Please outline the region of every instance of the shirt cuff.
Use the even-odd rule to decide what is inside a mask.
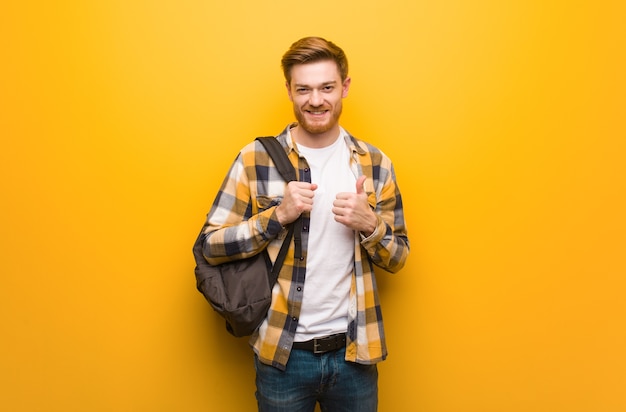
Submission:
[[[377,225],[374,230],[369,236],[365,236],[362,232],[359,232],[360,238],[361,238],[361,242],[363,246],[367,246],[369,244],[376,243],[381,240],[384,235],[385,231],[385,224],[381,217],[377,215]]]

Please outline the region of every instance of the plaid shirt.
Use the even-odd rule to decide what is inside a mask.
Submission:
[[[386,358],[387,352],[373,264],[393,273],[402,269],[409,251],[409,246],[403,212],[402,201],[391,160],[378,149],[345,133],[345,139],[351,153],[350,166],[355,176],[366,175],[365,188],[369,204],[378,216],[378,226],[368,238],[355,232],[355,258],[350,294],[346,351],[346,360],[366,364],[373,364]],[[255,141],[245,146],[234,161],[209,212],[203,232],[206,236],[204,246],[204,255],[209,263],[216,264],[253,255],[267,247],[271,260],[275,260],[287,230],[278,223],[275,211],[284,193],[285,183],[260,143]],[[302,243],[302,258],[295,262],[293,240],[273,291],[272,303],[266,319],[250,339],[250,344],[262,362],[284,370],[289,357],[298,321],[305,282],[309,219],[309,213],[304,213],[303,218]],[[300,156],[289,132],[290,124],[277,138],[286,150],[300,181],[311,181],[311,174],[306,160]]]

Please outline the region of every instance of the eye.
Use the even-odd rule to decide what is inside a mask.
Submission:
[[[309,89],[304,87],[298,87],[297,89],[296,87],[296,92],[300,94],[302,94],[307,93]]]
[[[333,90],[334,88],[334,86],[330,85],[323,87],[323,91],[329,92]]]

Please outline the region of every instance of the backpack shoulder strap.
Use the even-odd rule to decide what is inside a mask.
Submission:
[[[268,136],[266,137],[258,137],[255,139],[262,143],[268,153],[276,165],[281,176],[288,182],[297,180],[295,171],[283,147],[274,136]]]
[[[285,150],[278,140],[271,135],[266,137],[258,137],[255,139],[262,143],[268,153],[276,165],[281,175],[288,182],[297,180],[295,170],[289,159]],[[294,255],[297,259],[302,256],[301,236],[302,224],[302,215],[295,221],[289,225],[289,231],[277,258],[272,275],[273,279],[270,279],[270,284],[275,283],[281,266],[287,252],[288,244],[293,236],[295,246]]]

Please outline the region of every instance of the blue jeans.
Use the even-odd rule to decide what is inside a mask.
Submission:
[[[345,348],[339,350],[316,355],[310,351],[293,349],[285,371],[261,363],[255,355],[255,361],[258,410],[262,412],[313,412],[318,401],[322,412],[373,412],[377,411],[378,395],[378,373],[376,365],[362,365],[345,361]]]

